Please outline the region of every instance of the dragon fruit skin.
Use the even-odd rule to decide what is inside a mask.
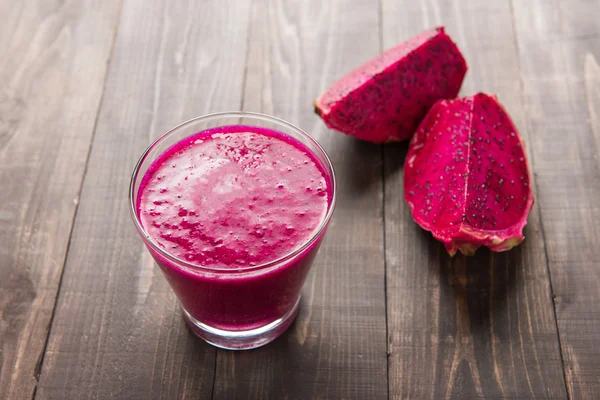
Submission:
[[[439,99],[455,98],[458,93],[467,70],[467,64],[460,51],[445,32],[443,26],[422,33],[383,53],[359,67],[337,81],[314,102],[315,109],[328,127],[363,140],[379,143],[409,139],[431,106]]]
[[[411,209],[414,221],[426,230],[431,231],[434,237],[444,243],[451,256],[459,250],[466,255],[472,255],[480,245],[486,246],[493,251],[505,251],[522,242],[524,238],[522,232],[534,202],[527,159],[522,141],[516,128],[505,110],[495,96],[479,93],[474,96],[451,100],[441,100],[434,105],[418,128],[409,145],[409,150],[405,161],[404,180],[405,199]]]

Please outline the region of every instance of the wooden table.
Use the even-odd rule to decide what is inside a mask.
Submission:
[[[485,399],[600,399],[600,1],[533,0],[421,0],[301,0],[176,1],[140,0],[6,1],[0,2],[0,245],[0,399],[165,399],[188,398],[243,399],[423,399],[428,398]],[[339,177],[340,197],[334,220],[305,288],[298,320],[284,336],[262,349],[245,352],[219,351],[190,335],[174,296],[137,236],[128,212],[127,188],[135,160],[154,138],[183,120],[210,112],[240,109],[261,112],[287,119],[313,134],[330,154]],[[335,79],[367,59],[422,30],[443,23],[464,52],[471,67],[461,93],[495,92],[510,111],[528,146],[537,198],[522,245],[505,254],[480,250],[475,257],[448,257],[442,246],[413,222],[403,198],[403,165],[407,144],[381,146],[364,143],[326,129],[313,113],[311,101]]]

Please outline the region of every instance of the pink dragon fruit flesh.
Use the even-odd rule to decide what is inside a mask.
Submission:
[[[410,138],[429,109],[437,100],[454,98],[458,93],[467,70],[467,64],[460,51],[445,32],[443,26],[422,33],[383,53],[354,70],[334,83],[327,91],[314,101],[315,110],[328,127],[363,140],[379,143],[405,140]]]
[[[472,255],[479,246],[486,246],[494,251],[505,251],[520,243],[524,238],[522,232],[534,201],[524,145],[515,126],[506,111],[493,95],[479,93],[471,97],[439,101],[432,107],[412,138],[405,163],[404,178],[405,199],[410,207],[415,222],[432,233],[434,237],[444,243],[449,254],[454,255],[458,249],[465,255]]]

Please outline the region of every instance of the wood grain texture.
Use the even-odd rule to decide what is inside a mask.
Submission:
[[[119,0],[102,2],[86,1],[42,2],[36,1],[0,2],[0,130],[0,185],[2,189],[0,214],[0,399],[31,399],[37,383],[38,368],[45,346],[57,294],[68,242],[97,112],[100,102],[107,63],[114,35],[119,8]]]
[[[331,157],[336,171],[339,188],[338,205],[327,235],[304,288],[300,314],[295,323],[286,334],[266,347],[248,352],[218,351],[214,399],[379,399],[387,397],[384,280],[381,175],[381,152],[379,146],[366,144],[327,129],[313,111],[312,101],[337,78],[378,53],[378,10],[368,1],[313,1],[291,2],[279,0],[257,1],[253,8],[244,102],[244,110],[262,112],[283,118],[301,127],[319,140]]]
[[[45,399],[143,399],[206,398],[211,396],[216,350],[190,334],[183,321],[174,295],[138,237],[129,215],[127,195],[129,179],[137,158],[150,142],[167,129],[188,118],[214,111],[238,108],[241,100],[249,9],[249,1],[201,3],[194,1],[167,1],[125,0],[86,176],[82,190],[81,203],[74,226],[61,289],[36,398]]]
[[[412,398],[509,399],[522,398],[561,399],[566,397],[560,353],[553,310],[538,207],[533,208],[525,234],[527,238],[523,244],[509,252],[493,253],[481,248],[472,259],[458,254],[451,260],[442,246],[415,224],[403,199],[403,165],[407,144],[385,147],[385,209],[389,344],[390,398]],[[529,142],[523,108],[517,52],[512,24],[510,2],[475,0],[460,2],[432,1],[423,2],[383,0],[383,44],[387,48],[421,31],[436,25],[445,24],[449,33],[463,51],[470,67],[462,92],[465,96],[481,91],[497,93],[501,102],[507,107],[525,140]]]
[[[600,246],[600,94],[600,3],[596,1],[537,1],[513,2],[518,43],[523,74],[523,86],[528,117],[528,128],[531,133],[531,148],[536,169],[538,197],[542,217],[566,377],[569,394],[572,399],[600,399]]]

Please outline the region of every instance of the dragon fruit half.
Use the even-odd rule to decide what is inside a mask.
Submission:
[[[465,255],[472,255],[479,246],[486,246],[494,251],[505,251],[520,243],[524,238],[522,233],[529,212],[534,202],[527,160],[523,143],[516,128],[505,110],[495,96],[479,93],[475,96],[449,100],[441,100],[434,105],[418,128],[410,143],[408,154],[405,162],[404,179],[405,198],[411,209],[414,220],[423,228],[431,232],[435,238],[443,242],[450,255],[454,255],[458,249]]]
[[[405,140],[410,138],[429,109],[438,99],[456,98],[467,70],[467,64],[458,48],[444,31],[442,26],[420,34],[374,58],[335,82],[327,91],[314,101],[315,109],[328,127],[363,140],[379,143]]]

